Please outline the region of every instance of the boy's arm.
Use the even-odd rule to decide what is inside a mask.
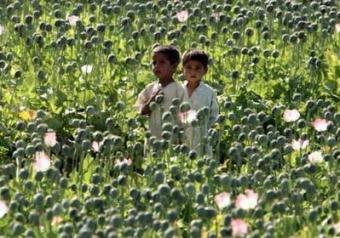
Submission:
[[[148,100],[145,96],[143,101],[142,99],[141,102],[139,105],[139,112],[141,115],[145,115],[150,116],[151,112],[150,105],[150,103],[154,101],[157,95],[159,95],[161,91],[161,89],[159,89],[159,90],[153,93],[149,99]]]
[[[148,104],[144,104],[141,109],[140,112],[141,115],[145,115],[150,116],[151,112],[149,105],[149,102]]]

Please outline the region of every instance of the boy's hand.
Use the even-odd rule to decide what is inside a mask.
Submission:
[[[163,92],[162,93],[162,88],[158,88],[160,89],[156,89],[158,90],[154,92],[153,93],[147,103],[148,104],[149,104],[153,101],[155,101],[155,99],[157,96],[162,94]]]
[[[155,92],[154,91],[150,98],[144,105],[141,110],[141,115],[150,115],[151,113],[150,107],[149,106],[151,102],[155,101],[156,97],[161,94],[163,93],[162,90],[162,88],[157,89]]]

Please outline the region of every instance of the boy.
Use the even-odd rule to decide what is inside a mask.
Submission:
[[[184,87],[189,98],[189,102],[191,103],[191,113],[196,114],[199,121],[198,126],[194,127],[192,125],[188,125],[185,131],[185,133],[189,147],[197,152],[201,155],[206,154],[212,156],[212,147],[205,142],[208,135],[208,131],[216,120],[219,112],[216,95],[213,89],[202,81],[208,70],[208,65],[209,57],[205,52],[196,49],[192,49],[185,52],[182,59],[183,69],[183,73],[185,78]]]
[[[152,69],[154,74],[158,79],[158,80],[147,85],[143,91],[138,96],[136,104],[140,114],[143,115],[149,116],[149,129],[152,135],[160,139],[162,134],[162,113],[168,111],[174,98],[178,98],[181,104],[186,98],[186,94],[183,87],[173,79],[173,75],[176,71],[177,67],[180,62],[180,54],[177,48],[168,44],[167,46],[158,46],[153,50],[152,61]],[[158,97],[157,107],[155,105],[152,111],[150,107],[152,103],[156,101],[156,97],[160,95],[164,98]],[[177,121],[177,117],[173,120]]]

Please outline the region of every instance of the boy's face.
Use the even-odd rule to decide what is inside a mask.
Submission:
[[[204,67],[203,64],[198,61],[193,60],[189,60],[184,66],[183,68],[184,76],[187,81],[192,83],[199,82],[207,72],[207,68]]]
[[[176,66],[176,65],[171,64],[171,63],[165,55],[161,53],[154,53],[152,61],[152,67],[154,75],[158,78],[163,80],[166,79],[171,79],[174,72],[175,72]]]

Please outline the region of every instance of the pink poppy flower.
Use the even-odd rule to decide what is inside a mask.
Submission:
[[[189,14],[188,16],[188,11],[186,10],[185,10],[178,12],[176,15],[176,16],[179,22],[183,22],[187,21]]]
[[[336,33],[340,33],[340,23],[337,23],[335,26],[335,31]]]
[[[299,119],[300,115],[300,113],[295,109],[291,110],[287,109],[284,112],[283,117],[284,121],[289,122],[293,122]]]
[[[57,143],[56,136],[56,132],[47,132],[46,134],[45,132],[44,139],[44,143],[48,146],[52,147]]]
[[[316,119],[312,122],[312,126],[313,126],[315,130],[319,132],[326,131],[328,126],[330,122],[325,119],[322,119],[318,118]]]
[[[226,192],[222,192],[222,193],[216,195],[215,197],[215,201],[219,209],[221,209],[221,210],[225,208],[230,205],[231,200],[230,199],[230,194]]]
[[[90,74],[92,72],[93,66],[91,65],[83,65],[81,68],[82,73],[85,74]]]
[[[132,159],[128,158],[127,160],[125,157],[123,161],[129,165],[129,166],[132,165]]]
[[[67,19],[68,20],[70,25],[72,26],[76,26],[77,21],[81,20],[80,19],[78,16],[72,15],[70,16],[68,16]]]
[[[35,160],[33,164],[33,167],[35,171],[40,171],[44,172],[44,171],[48,170],[51,165],[51,161],[48,155],[43,151],[40,151],[35,153]]]
[[[333,224],[333,228],[335,229],[335,234],[336,234],[340,233],[340,223],[335,223],[337,224]],[[327,225],[326,223],[325,225]]]
[[[296,151],[298,151],[302,149],[305,149],[309,144],[309,140],[304,140],[300,139],[298,140],[293,140],[291,144],[293,149]]]
[[[239,194],[236,199],[236,207],[239,208],[246,210],[252,209],[256,207],[258,203],[258,194],[256,193],[252,190],[247,189],[245,192],[245,194]]]
[[[308,155],[308,159],[311,163],[316,164],[314,163],[319,163],[323,161],[323,156],[321,151],[315,151],[313,152]]]
[[[51,223],[52,226],[56,226],[63,222],[63,217],[59,216],[53,216]]]
[[[9,209],[4,201],[0,200],[0,218],[4,217],[6,213],[7,214],[9,210]]]
[[[215,12],[210,15],[215,19],[216,23],[219,19],[221,14],[219,12]]]
[[[190,110],[186,112],[180,112],[179,114],[180,120],[183,124],[187,124],[191,123],[195,118],[196,120],[197,115],[197,112],[196,111],[191,109],[192,110]]]
[[[92,150],[95,152],[99,152],[99,149],[102,143],[103,142],[93,141],[92,144]]]
[[[244,220],[240,219],[234,219],[231,221],[232,235],[234,237],[238,237],[246,235],[248,232],[248,225]]]
[[[129,157],[128,159],[124,158],[123,160],[115,160],[115,164],[117,165],[121,165],[126,163],[126,164],[130,166],[132,163],[132,161]]]
[[[5,28],[4,27],[0,25],[0,35],[1,35],[5,32]]]

